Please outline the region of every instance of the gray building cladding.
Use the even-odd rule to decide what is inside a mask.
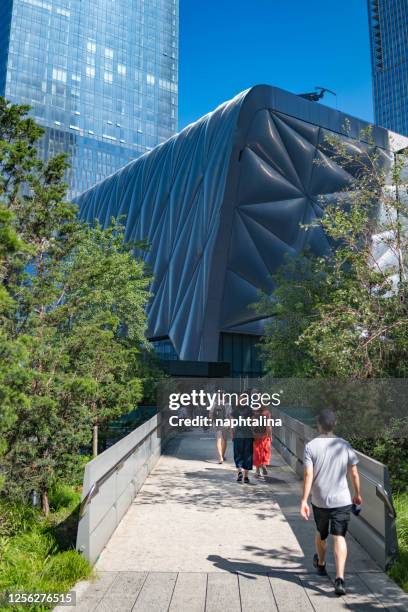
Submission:
[[[43,159],[65,150],[69,154],[72,167],[67,176],[71,195],[77,195],[174,134],[177,128],[178,84],[178,0],[9,0],[0,0],[0,94],[17,104],[29,104],[32,108],[31,113],[46,130],[39,147]]]
[[[154,276],[149,314],[149,338],[169,343],[174,356],[184,360],[201,361],[234,360],[234,340],[239,341],[241,347],[240,364],[233,367],[233,373],[256,373],[255,364],[244,363],[253,348],[253,341],[262,333],[264,321],[250,306],[259,299],[259,290],[270,292],[273,288],[272,276],[288,254],[295,254],[307,246],[316,254],[325,254],[330,247],[320,226],[306,232],[299,226],[323,215],[324,203],[331,200],[350,182],[351,175],[333,160],[325,138],[329,132],[341,135],[352,151],[361,151],[365,145],[355,139],[367,123],[270,86],[257,86],[240,94],[83,194],[77,199],[82,217],[92,223],[97,218],[105,227],[113,217],[123,217],[128,240],[147,240],[151,248],[143,255]],[[393,159],[387,130],[374,126],[373,137],[387,164]],[[346,118],[349,124],[347,137],[345,130]]]
[[[377,124],[404,135],[408,135],[408,0],[368,0],[368,8],[370,35],[375,120]]]

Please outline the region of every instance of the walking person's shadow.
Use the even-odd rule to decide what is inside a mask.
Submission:
[[[214,567],[249,580],[257,580],[261,575],[273,579],[275,578],[290,584],[293,584],[295,588],[303,587],[300,577],[295,570],[282,568],[276,569],[261,564],[240,560],[232,560],[226,559],[218,555],[210,555],[206,558],[213,563]],[[323,584],[329,581],[328,577],[320,577],[316,576],[311,579],[308,577],[308,588],[324,598],[337,599],[332,591],[328,592],[327,587]],[[375,608],[367,607],[367,611]]]
[[[220,556],[221,555],[210,555],[206,558],[217,568],[227,572],[244,576],[251,579],[256,579],[256,576],[272,576],[276,575],[291,582],[299,580],[297,579],[296,572],[292,569],[279,568],[275,569],[269,565],[265,565],[263,564],[241,559],[230,560]]]
[[[251,579],[256,579],[256,575],[268,575],[272,569],[264,565],[252,562],[235,560],[234,561],[226,559],[218,555],[210,555],[206,558],[217,568],[230,573],[241,575]]]

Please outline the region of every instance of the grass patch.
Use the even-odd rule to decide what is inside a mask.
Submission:
[[[394,503],[397,514],[397,529],[399,552],[398,558],[396,562],[388,572],[389,576],[395,580],[407,593],[408,591],[408,492],[400,493],[393,496]]]
[[[58,484],[49,492],[49,500],[50,508],[54,513],[62,510],[65,513],[75,510],[80,502],[81,496],[80,490],[65,484]]]
[[[20,504],[13,504],[0,499],[0,593],[21,591],[28,592],[67,592],[78,580],[86,578],[91,574],[91,565],[74,549],[78,515],[80,493],[70,486],[60,485],[50,492],[50,516],[46,519],[39,511]],[[32,610],[50,610],[54,605],[35,605],[30,606],[13,606],[13,610],[27,611]]]

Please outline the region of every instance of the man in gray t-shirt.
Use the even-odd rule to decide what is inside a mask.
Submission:
[[[330,530],[334,540],[334,552],[336,567],[335,591],[339,595],[345,595],[344,574],[345,564],[347,556],[347,546],[345,541],[352,504],[360,505],[362,501],[360,490],[359,476],[357,467],[358,461],[357,455],[348,442],[335,436],[333,432],[336,422],[335,412],[326,409],[321,412],[318,418],[318,423],[320,435],[306,444],[304,452],[304,484],[300,510],[302,517],[308,520],[310,513],[308,499],[311,491],[313,513],[317,529],[316,538],[316,552],[313,561],[320,575],[326,575],[325,562],[328,535]],[[351,478],[355,496],[352,499],[348,485],[347,474]]]

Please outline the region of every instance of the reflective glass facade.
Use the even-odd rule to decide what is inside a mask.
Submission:
[[[229,365],[229,372],[227,369],[227,375],[234,378],[246,376],[253,378],[259,377],[263,375],[260,346],[261,337],[257,335],[233,333],[221,333],[219,339],[219,344],[218,361]],[[165,362],[179,360],[179,357],[170,339],[153,340],[151,343],[158,357]]]
[[[34,117],[47,129],[40,148],[44,157],[66,150],[71,156],[72,168],[68,177],[72,196],[75,196],[172,135],[177,129],[178,73],[178,0],[0,0],[0,94],[14,102],[31,104]]]
[[[246,376],[254,378],[262,376],[263,372],[259,345],[260,341],[260,336],[232,333],[220,333],[219,356],[219,361],[229,363],[231,367],[230,377],[234,377]]]
[[[375,120],[377,124],[404,135],[408,135],[408,0],[368,0],[368,7],[370,31],[372,64]]]

